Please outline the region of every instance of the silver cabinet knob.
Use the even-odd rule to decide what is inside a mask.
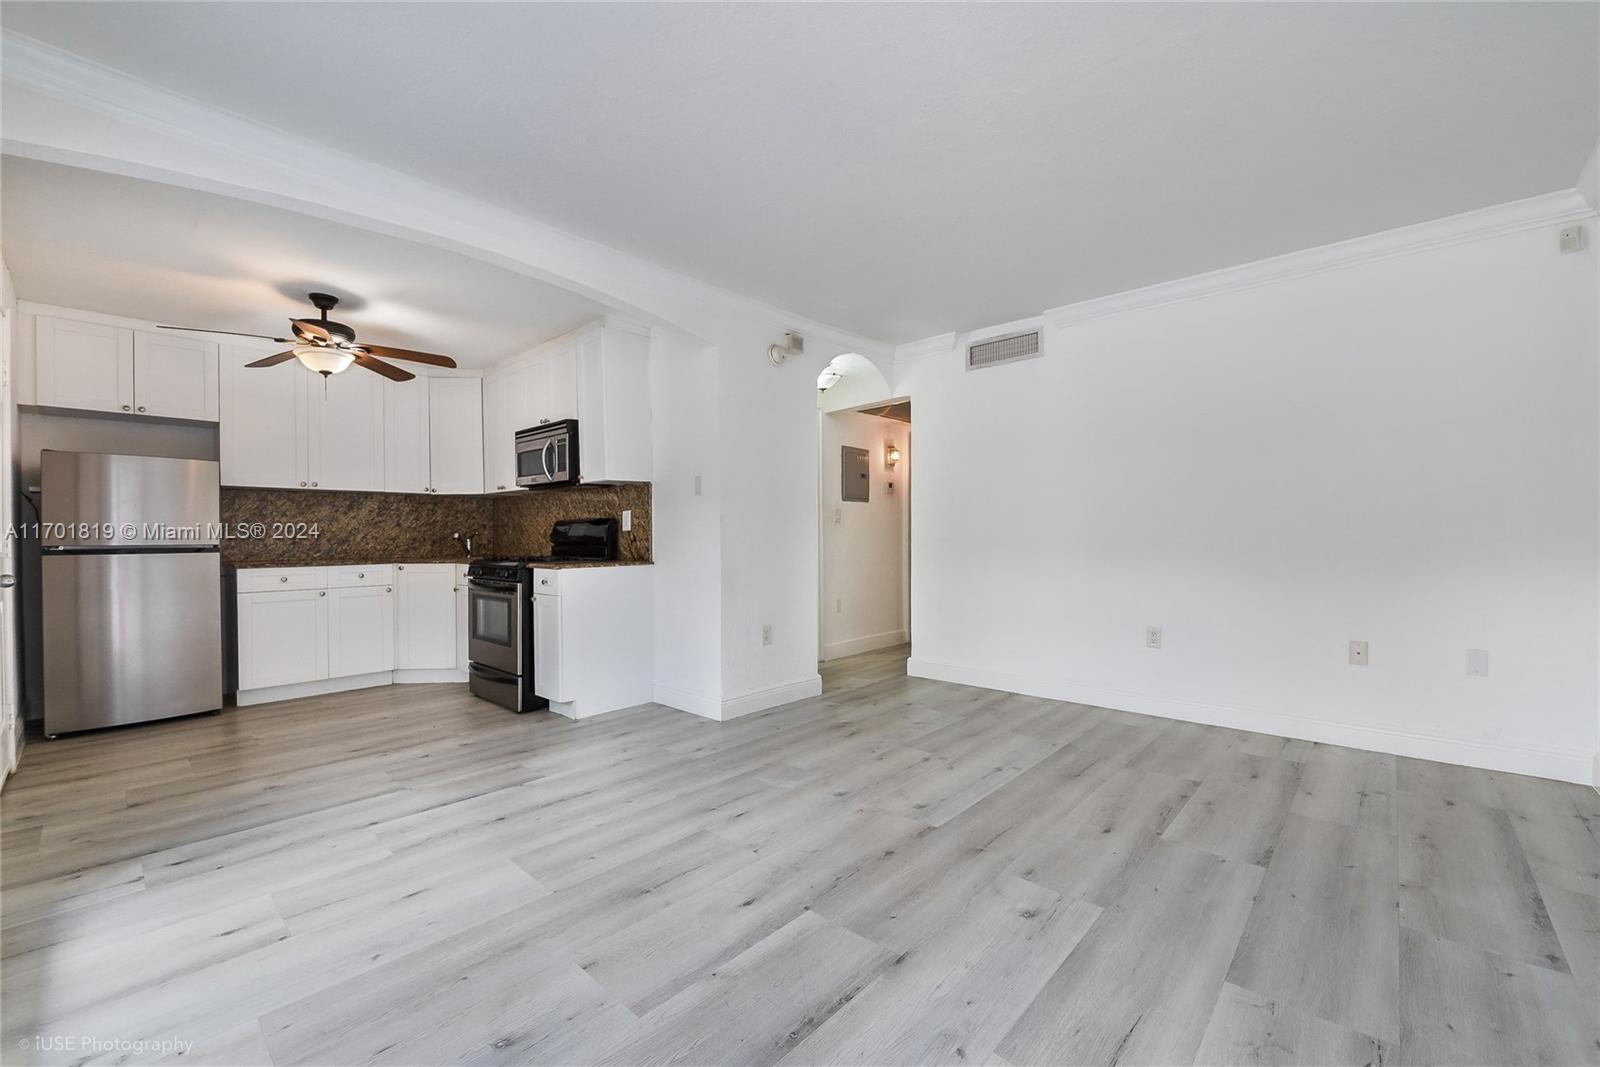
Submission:
[[[0,588],[13,588],[16,584],[16,577],[11,574],[0,574]]]
[[[315,481],[312,481],[311,484],[312,487],[317,487],[319,483]]]
[[[146,411],[146,407],[141,405],[137,410],[142,413]]]
[[[386,587],[386,593],[388,593],[392,592],[392,587]]]
[[[358,579],[364,579],[365,575],[364,572],[358,572]]]
[[[503,490],[507,487],[504,485],[498,485],[496,490]]]
[[[280,583],[285,583],[289,580],[287,576],[280,576]]]
[[[404,565],[399,565],[398,564],[397,569],[402,571],[406,568],[405,567]]]
[[[307,482],[303,481],[299,482],[299,487],[305,487],[307,486]]]
[[[124,411],[131,411],[131,405],[127,404],[123,404],[120,408]]]
[[[319,597],[323,597],[327,596],[325,591],[319,591]]]

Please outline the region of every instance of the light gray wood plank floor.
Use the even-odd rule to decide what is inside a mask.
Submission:
[[[379,688],[30,745],[0,800],[0,1058],[9,1063],[354,1064],[767,1064],[1600,1063],[1600,799],[1591,789],[908,678],[903,647],[824,664],[824,696],[722,724],[651,705],[576,724],[544,714],[516,717],[451,685]]]

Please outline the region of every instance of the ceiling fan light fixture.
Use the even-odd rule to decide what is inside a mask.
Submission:
[[[354,361],[354,354],[345,350],[329,346],[302,344],[293,349],[294,356],[307,368],[326,377],[346,370]]]

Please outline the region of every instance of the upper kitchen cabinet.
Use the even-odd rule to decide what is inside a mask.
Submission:
[[[514,436],[518,430],[575,417],[579,421],[580,477],[584,482],[647,481],[652,477],[652,463],[648,365],[649,333],[642,327],[612,319],[552,341],[505,363],[485,380],[484,408],[485,488],[491,492],[516,489]]]
[[[382,491],[385,487],[385,433],[384,378],[358,368],[325,377],[314,377],[295,363],[288,371],[308,382],[309,476],[310,488]],[[285,368],[270,368],[256,373],[272,373]]]
[[[266,347],[225,344],[221,346],[221,416],[219,435],[222,484],[244,486],[383,491],[386,475],[385,379],[363,371],[348,371],[325,379],[308,372],[296,362],[255,369],[245,364],[271,352]]]
[[[186,335],[135,331],[133,395],[135,413],[171,418],[207,421],[217,421],[219,417],[219,363],[216,343]]]
[[[133,331],[125,328],[44,316],[36,318],[36,403],[40,406],[111,412],[132,412],[134,399],[134,364]]]
[[[483,449],[483,411],[481,379],[473,377],[435,377],[428,380],[430,490],[435,493],[476,494],[484,490]]]
[[[649,331],[629,323],[607,320],[604,325],[583,331],[575,339],[576,410],[579,421],[581,479],[586,482],[649,481],[652,477],[651,411],[649,385]]]
[[[46,407],[119,413],[201,421],[219,420],[218,354],[216,343],[191,337],[46,315],[36,316],[36,404]]]
[[[221,415],[219,430],[221,481],[226,485],[291,488],[309,487],[308,385],[311,376],[298,367],[247,368],[245,364],[271,352],[259,346],[224,344],[220,345]]]

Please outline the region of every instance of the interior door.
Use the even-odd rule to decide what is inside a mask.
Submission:
[[[310,488],[379,491],[384,489],[385,440],[383,378],[357,366],[344,372],[326,377],[308,375],[308,405],[310,412]]]
[[[135,413],[180,419],[217,421],[219,411],[218,357],[215,343],[183,335],[136,331],[134,335],[134,403]]]

